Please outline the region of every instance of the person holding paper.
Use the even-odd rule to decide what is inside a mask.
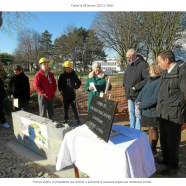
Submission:
[[[80,87],[81,83],[80,79],[78,77],[75,72],[72,68],[73,65],[72,64],[70,61],[66,61],[63,66],[64,66],[64,73],[61,74],[58,81],[58,88],[61,93],[62,93],[63,99],[64,120],[64,124],[68,124],[69,117],[68,115],[69,105],[71,105],[73,111],[75,116],[76,122],[77,125],[81,125],[79,118],[79,114],[77,106],[76,99],[75,89],[77,89]]]
[[[27,111],[28,113],[29,109],[30,92],[30,88],[29,79],[24,73],[21,66],[20,65],[16,65],[13,67],[14,75],[11,79],[9,85],[9,95],[12,99],[17,101],[17,105],[14,105],[14,111],[18,111],[20,110]]]
[[[49,71],[49,63],[50,61],[46,58],[44,57],[39,60],[40,69],[39,72],[35,75],[34,80],[34,87],[38,92],[38,97],[39,111],[39,115],[42,117],[46,117],[52,120],[53,120],[54,112],[53,108],[54,98],[55,93],[57,88],[56,81],[52,72]]]
[[[7,124],[5,116],[3,106],[4,108],[3,104],[3,101],[6,96],[6,92],[4,88],[4,83],[2,79],[0,77],[0,123],[3,125],[1,126],[5,128],[9,128],[11,127]]]
[[[108,76],[102,73],[101,70],[101,64],[98,62],[94,62],[92,65],[92,69],[93,71],[88,74],[90,75],[88,75],[85,87],[85,90],[88,91],[89,97],[87,111],[89,111],[89,109],[91,101],[93,95],[99,96],[100,94],[100,92],[105,92],[106,84],[107,86]],[[111,90],[112,87],[110,83],[109,86],[108,90]]]

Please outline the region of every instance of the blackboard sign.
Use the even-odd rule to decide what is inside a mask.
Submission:
[[[112,126],[115,113],[115,110],[117,106],[117,102],[110,100],[106,98],[95,96],[93,95],[91,101],[86,124],[89,128],[91,130],[99,137],[100,137],[106,142],[108,142]]]

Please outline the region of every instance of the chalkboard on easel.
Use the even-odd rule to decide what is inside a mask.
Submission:
[[[115,115],[115,111],[117,106],[117,102],[110,100],[106,98],[95,96],[93,95],[90,105],[88,114],[86,124],[92,132],[94,132],[97,136],[101,138],[106,142],[108,142],[111,131],[112,126],[114,117]]]

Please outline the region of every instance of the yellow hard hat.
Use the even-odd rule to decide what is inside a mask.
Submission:
[[[64,65],[62,66],[67,67],[72,67],[74,65],[69,61],[65,61]]]
[[[44,62],[48,62],[49,64],[50,60],[44,57],[39,60],[39,64],[43,63]]]

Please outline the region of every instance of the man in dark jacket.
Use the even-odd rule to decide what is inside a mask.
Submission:
[[[30,91],[30,89],[29,79],[24,73],[21,67],[22,66],[16,65],[13,67],[14,75],[11,79],[9,85],[9,96],[13,99],[17,99],[18,97],[18,108],[14,107],[15,112],[16,111],[23,110],[28,112],[29,110]]]
[[[130,127],[133,128],[140,130],[141,128],[141,114],[139,109],[136,105],[136,99],[139,93],[147,82],[148,78],[147,78],[149,70],[148,69],[148,63],[144,60],[142,56],[136,54],[136,51],[133,49],[129,49],[126,54],[127,60],[129,63],[127,67],[127,69],[124,75],[123,81],[123,85],[125,88],[125,92],[126,98],[128,101],[128,108],[130,120]]]
[[[6,92],[4,88],[4,83],[2,79],[0,77],[0,122],[4,128],[9,128],[10,127],[6,122],[6,120],[3,107],[4,107],[3,104],[3,100],[6,96]]]
[[[181,62],[175,62],[175,57],[173,52],[169,50],[161,52],[158,56],[158,61],[159,65],[164,71],[161,77],[160,82],[160,88],[158,96],[157,109],[157,116],[159,121],[160,133],[160,141],[162,152],[163,159],[154,159],[158,163],[167,165],[167,168],[159,172],[162,175],[171,175],[177,172],[179,167],[178,163],[179,161],[179,145],[181,137],[181,129],[182,125],[186,122],[186,66]]]
[[[64,123],[68,124],[69,117],[68,116],[69,104],[71,104],[72,109],[74,113],[77,125],[79,125],[81,124],[79,119],[79,115],[77,106],[76,101],[75,89],[77,89],[80,87],[81,83],[80,79],[78,77],[75,73],[75,71],[70,67],[72,67],[72,63],[70,61],[66,61],[64,64],[64,69],[65,69],[64,73],[61,74],[58,81],[58,88],[62,93],[63,98],[64,120],[65,120]]]

